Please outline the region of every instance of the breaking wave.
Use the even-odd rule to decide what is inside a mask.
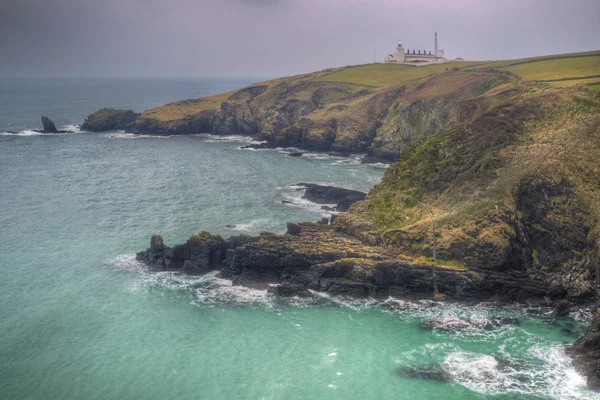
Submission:
[[[206,139],[205,142],[210,143],[225,143],[230,142],[237,143],[260,144],[264,143],[264,141],[256,141],[253,137],[249,136],[237,135],[231,135],[225,136],[209,134],[194,134],[194,136]]]
[[[69,125],[64,125],[58,128],[58,130],[71,131],[63,133],[43,133],[32,129],[17,131],[16,132],[8,131],[0,132],[0,136],[19,136],[23,137],[34,136],[57,136],[73,134],[82,133],[87,131],[81,131],[79,125],[71,124],[67,124]]]
[[[172,136],[162,135],[153,135],[141,134],[129,133],[123,130],[111,132],[104,134],[105,137],[113,139],[138,139],[149,138],[164,139],[169,138]]]
[[[289,308],[325,307],[348,310],[350,319],[356,312],[381,312],[408,324],[417,324],[432,320],[441,321],[428,334],[424,328],[422,334],[438,339],[399,354],[394,359],[396,365],[403,368],[427,368],[424,362],[438,360],[433,372],[443,379],[484,396],[512,396],[516,398],[581,399],[594,399],[598,396],[586,388],[584,379],[575,372],[562,344],[554,342],[529,332],[526,325],[533,323],[552,325],[551,318],[530,315],[527,309],[518,306],[500,307],[492,303],[467,306],[461,304],[443,303],[430,300],[408,301],[391,297],[384,300],[369,298],[357,299],[311,291],[313,298],[279,298],[271,294],[264,288],[251,288],[233,285],[230,280],[219,278],[217,270],[197,277],[172,272],[149,272],[131,255],[122,255],[106,262],[114,268],[124,271],[132,271],[140,276],[130,290],[134,292],[144,287],[170,291],[180,294],[192,304],[199,307],[249,307],[282,314]],[[510,317],[519,322],[493,325],[493,330],[488,326],[500,317]],[[337,353],[328,353],[328,359],[335,360]],[[468,321],[462,325],[456,321]]]

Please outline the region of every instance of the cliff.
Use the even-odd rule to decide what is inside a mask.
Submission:
[[[124,125],[105,109],[91,115],[83,126],[90,131],[123,129],[136,133],[167,135],[206,133],[222,135],[252,135],[275,146],[293,146],[311,150],[355,152],[368,152],[371,156],[394,160],[425,138],[436,132],[469,122],[516,96],[524,96],[528,91],[565,86],[569,87],[596,84],[600,82],[600,52],[592,52],[499,62],[471,62],[457,61],[445,64],[419,67],[404,65],[374,64],[340,68],[258,83],[242,89],[218,95],[172,103],[145,111]]]
[[[461,299],[500,299],[553,307],[555,316],[567,315],[572,305],[597,305],[600,274],[600,104],[600,51],[511,61],[484,63],[455,63],[424,67],[373,65],[337,69],[272,81],[218,96],[175,103],[144,112],[136,118],[132,129],[141,132],[163,134],[203,133],[255,135],[276,144],[323,150],[366,151],[371,155],[396,160],[364,200],[355,203],[331,225],[289,223],[286,235],[239,236],[225,239],[205,233],[193,237],[185,244],[169,248],[157,240],[137,258],[155,268],[197,273],[220,269],[221,275],[243,285],[278,284],[268,289],[279,295],[311,295],[310,290],[357,296],[434,296]],[[588,335],[572,348],[575,364],[593,388],[600,386],[595,368],[600,359],[597,317]]]

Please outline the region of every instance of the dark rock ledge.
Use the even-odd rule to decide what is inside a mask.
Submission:
[[[415,298],[431,298],[433,294],[433,266],[425,261],[396,254],[386,248],[366,245],[355,238],[336,231],[334,226],[314,223],[288,223],[287,233],[282,235],[264,232],[258,236],[240,235],[225,239],[205,231],[193,236],[185,243],[168,248],[160,235],[153,235],[148,249],[137,254],[137,259],[155,270],[168,270],[191,274],[201,274],[218,270],[222,278],[231,279],[235,285],[267,288],[269,284],[279,284],[285,287],[276,291],[290,295],[305,293],[307,289],[335,294],[363,297],[385,298],[389,296]],[[439,290],[447,299],[464,300],[494,300],[517,301],[536,306],[555,306],[558,314],[565,312],[561,301],[568,300],[568,306],[579,301],[550,276],[543,279],[532,279],[523,271],[499,271],[466,269],[458,267],[445,266],[436,267],[436,279]]]
[[[241,235],[225,239],[205,231],[193,236],[183,244],[167,247],[160,235],[153,235],[148,249],[137,254],[137,259],[154,270],[161,271],[169,270],[187,274],[201,274],[219,270],[221,278],[230,279],[234,285],[266,289],[277,297],[306,297],[317,291],[341,296],[384,298],[391,296],[412,299],[433,298],[433,266],[428,262],[393,253],[392,249],[366,245],[355,238],[336,231],[334,226],[312,223],[288,223],[287,233],[282,235],[264,232],[257,236]],[[573,306],[596,305],[597,296],[582,296],[577,289],[562,286],[556,276],[550,273],[532,275],[520,270],[478,270],[442,266],[435,268],[436,284],[444,299],[459,301],[486,301],[517,302],[534,307],[553,307],[553,317],[565,316]],[[587,333],[567,350],[577,371],[586,377],[590,388],[600,389],[600,308]]]

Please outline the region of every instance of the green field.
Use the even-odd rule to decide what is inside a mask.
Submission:
[[[572,78],[578,78],[600,76],[600,55],[598,56],[591,56],[572,58],[561,58],[531,62],[498,68],[514,73],[527,80],[564,80]]]
[[[481,61],[472,62],[455,61],[448,63],[418,67],[409,65],[385,64],[371,64],[356,66],[342,68],[314,79],[314,81],[325,82],[348,83],[375,87],[379,87],[396,84],[438,73],[454,68],[463,68],[475,65],[480,65]]]

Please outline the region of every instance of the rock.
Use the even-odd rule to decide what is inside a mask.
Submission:
[[[569,301],[565,300],[561,300],[556,304],[555,308],[552,313],[552,316],[557,317],[565,317],[569,315],[571,308],[571,304]]]
[[[233,229],[237,227],[237,225],[233,224],[229,224],[225,225],[225,228],[228,229]]]
[[[425,320],[421,322],[421,328],[428,330],[447,331],[455,331],[462,330],[470,328],[482,328],[486,325],[486,321],[472,321],[464,319],[458,318],[440,318],[438,319]]]
[[[41,117],[41,118],[43,126],[43,132],[46,133],[57,133],[58,131],[55,125],[48,117],[44,116]]]
[[[364,200],[366,196],[366,193],[354,190],[330,186],[319,185],[310,183],[300,183],[297,185],[304,188],[305,192],[302,198],[319,204],[336,204],[336,211],[347,211],[351,204],[357,201]]]
[[[299,284],[281,283],[283,284],[269,286],[268,292],[280,297],[302,297],[304,298],[313,297],[312,293],[303,285]]]
[[[154,234],[151,238],[150,245],[150,249],[155,252],[158,252],[163,250],[164,248],[164,244],[162,236],[158,234]]]
[[[577,372],[587,378],[587,386],[592,389],[600,390],[600,308],[598,308],[589,328],[583,337],[579,339],[567,349],[567,353],[573,358],[572,362]]]
[[[567,292],[566,288],[562,285],[558,284],[551,286],[548,291],[548,295],[550,299],[554,300],[563,298],[566,296]]]
[[[426,365],[428,366],[414,367],[401,367],[396,370],[397,375],[401,377],[407,378],[418,379],[431,380],[435,381],[446,382],[450,381],[452,377],[451,374],[444,370],[442,366],[438,365]]]
[[[287,233],[293,235],[300,235],[301,229],[300,225],[295,223],[289,222],[287,224]]]
[[[324,210],[329,211],[333,211],[333,212],[337,210],[336,207],[324,206],[322,206],[321,209]]]
[[[329,155],[333,157],[339,157],[346,158],[351,156],[351,153],[342,151],[340,152],[330,152]]]
[[[283,203],[281,204],[295,204],[294,202],[285,200],[280,201]]]
[[[241,149],[273,149],[279,147],[277,143],[271,142],[265,142],[263,143],[252,144],[246,145],[241,147]]]
[[[304,154],[300,152],[291,152],[293,153],[288,153],[287,156],[290,157],[300,157]]]
[[[125,130],[132,128],[139,114],[135,113],[131,110],[122,110],[110,108],[104,108],[89,115],[81,126],[81,130],[96,132],[119,130]]]

